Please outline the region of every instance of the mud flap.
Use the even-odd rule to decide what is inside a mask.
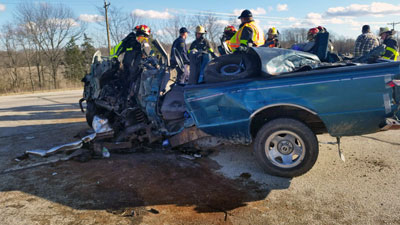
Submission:
[[[340,143],[341,137],[335,137],[337,138],[338,150],[339,156],[342,161],[345,162],[345,158],[344,154],[341,149]]]

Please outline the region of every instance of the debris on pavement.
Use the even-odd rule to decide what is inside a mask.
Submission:
[[[23,166],[17,166],[12,168],[6,169],[0,172],[0,176],[2,174],[6,174],[12,172],[28,169],[40,166],[56,163],[60,161],[67,161],[82,154],[83,150],[82,149],[78,149],[78,150],[64,157],[53,159],[47,161],[35,163]],[[28,156],[26,153],[24,157],[29,158],[29,154]]]
[[[180,157],[186,159],[190,160],[194,160],[197,159],[193,156],[189,155],[180,155]]]
[[[97,116],[94,116],[93,123],[93,128],[95,132],[95,133],[90,134],[81,138],[81,140],[66,144],[58,146],[56,146],[47,150],[28,150],[24,153],[27,154],[35,155],[43,157],[62,151],[71,151],[76,150],[82,148],[85,143],[88,143],[94,140],[98,135],[102,135],[106,137],[108,137],[108,135],[106,134],[113,135],[113,129],[109,126],[108,121],[107,119],[104,119]],[[16,158],[16,161],[19,161],[23,159],[26,159],[26,157],[21,156]],[[109,153],[107,154],[106,152],[102,154],[104,155],[109,157]]]
[[[159,214],[159,211],[153,208],[152,208],[149,210],[148,211],[154,214]]]
[[[203,156],[200,154],[194,154],[193,156],[196,158],[201,158]]]
[[[110,153],[106,147],[103,147],[102,150],[102,154],[104,158],[109,158],[110,157]]]

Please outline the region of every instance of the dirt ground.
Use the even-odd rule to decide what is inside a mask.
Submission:
[[[400,131],[391,131],[342,139],[342,145],[346,158],[345,164],[339,158],[335,139],[326,134],[318,136],[320,143],[320,156],[314,168],[305,175],[291,179],[274,177],[263,173],[256,163],[250,146],[223,146],[212,150],[210,155],[192,160],[186,158],[184,153],[177,151],[166,151],[159,148],[145,148],[130,154],[112,153],[108,159],[93,159],[87,162],[63,161],[11,172],[4,172],[10,169],[58,159],[62,155],[57,155],[46,158],[32,157],[22,162],[13,161],[15,157],[30,149],[46,149],[76,140],[75,135],[87,131],[88,127],[77,103],[81,95],[80,90],[0,97],[0,223],[5,225],[44,224],[229,224],[400,224],[400,191],[399,187]]]

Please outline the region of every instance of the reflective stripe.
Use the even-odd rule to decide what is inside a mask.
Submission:
[[[115,46],[110,51],[110,57],[112,58],[116,58],[118,57],[117,53],[119,49],[120,45],[121,47],[122,41],[121,41]]]
[[[213,53],[214,52],[212,48],[207,49],[209,50],[209,52]]]
[[[230,51],[232,51],[232,47],[230,45],[231,41],[230,43],[230,40],[227,40],[225,41],[226,45]]]
[[[397,50],[390,47],[386,47],[386,51],[387,50],[393,53],[394,55],[394,59],[392,60],[397,61],[398,55],[399,57],[399,52],[395,51]],[[382,57],[385,59],[391,59],[391,57]]]
[[[116,53],[120,52],[120,49],[119,49],[122,43],[122,41],[120,42],[110,50],[110,57],[113,58],[117,58],[118,56],[118,54]]]
[[[132,48],[127,48],[126,51],[132,51],[134,49]]]
[[[240,40],[240,44],[244,44],[247,45],[248,44],[248,40]]]

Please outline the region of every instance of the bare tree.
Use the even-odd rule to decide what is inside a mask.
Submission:
[[[194,30],[194,26],[188,22],[192,19],[191,18],[184,15],[177,15],[172,18],[167,20],[159,27],[158,28],[158,33],[152,34],[156,37],[162,41],[167,43],[171,43],[180,35],[179,32],[180,28],[185,27],[189,30]]]
[[[35,91],[35,85],[33,79],[33,73],[32,68],[31,68],[33,63],[34,57],[37,54],[34,49],[31,49],[31,46],[34,46],[33,40],[29,38],[29,36],[24,27],[18,27],[16,31],[16,37],[19,45],[22,49],[24,58],[24,62],[25,62],[28,68],[29,79],[31,85],[32,91]]]
[[[61,4],[55,5],[44,3],[35,4],[33,3],[21,3],[17,8],[16,15],[21,26],[25,26],[33,41],[48,59],[53,81],[54,88],[57,88],[57,75],[58,69],[62,61],[63,53],[63,48],[71,37],[77,37],[82,34],[85,27],[78,25],[74,17],[71,9]]]
[[[134,27],[140,23],[141,21],[140,17],[137,16],[129,12],[127,12],[121,7],[116,7],[112,5],[111,5],[108,10],[108,15],[110,34],[112,41],[114,45],[118,44],[124,37],[132,31]],[[103,7],[98,7],[98,11],[104,18],[105,14],[104,9]],[[106,29],[106,27],[105,22],[98,22],[98,24]]]
[[[290,48],[293,44],[298,43],[303,43],[307,41],[307,31],[309,31],[305,28],[288,28],[290,29],[285,29],[280,32],[280,40],[283,48]]]
[[[2,34],[1,39],[2,43],[5,48],[6,54],[8,60],[5,61],[5,65],[7,73],[10,75],[11,83],[11,87],[15,92],[17,88],[18,89],[20,85],[20,81],[18,69],[19,65],[19,59],[17,51],[18,45],[17,39],[16,36],[17,36],[14,27],[10,24],[5,24],[2,29],[4,33]]]

